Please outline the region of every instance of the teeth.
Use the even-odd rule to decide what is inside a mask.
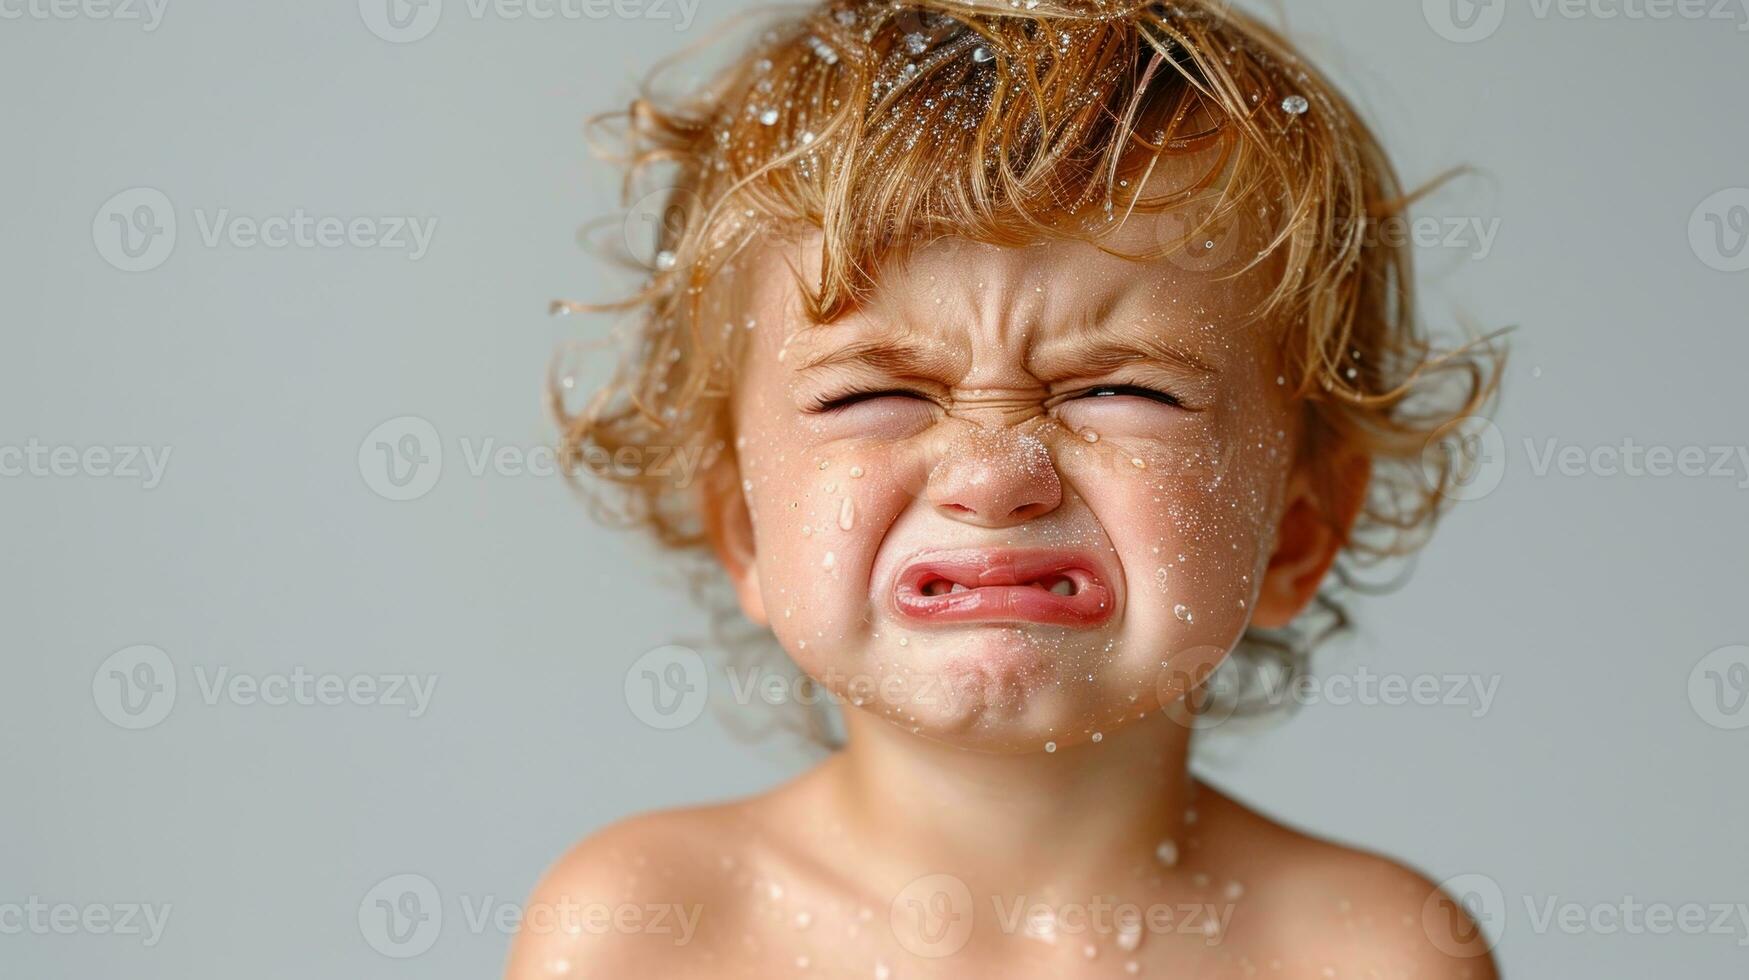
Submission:
[[[949,591],[953,593],[965,592],[968,591],[967,587],[958,583],[954,583]]]
[[[1050,592],[1063,596],[1071,596],[1076,594],[1076,589],[1073,581],[1065,577],[1061,577],[1053,581],[1049,588]]]

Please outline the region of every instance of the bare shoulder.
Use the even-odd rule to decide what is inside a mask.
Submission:
[[[1205,847],[1212,861],[1234,869],[1235,879],[1246,882],[1242,898],[1234,904],[1232,936],[1264,951],[1278,951],[1284,973],[1290,976],[1410,976],[1427,980],[1495,980],[1498,974],[1489,952],[1488,939],[1463,906],[1422,873],[1396,860],[1313,836],[1276,821],[1205,785],[1199,807],[1207,812]]]
[[[700,967],[719,938],[735,929],[723,919],[737,907],[729,893],[739,858],[737,844],[750,845],[741,804],[725,805],[648,813],[613,823],[579,842],[549,868],[526,903],[522,926],[512,944],[507,980],[630,976],[640,972],[677,977]]]
[[[523,925],[512,945],[507,980],[618,978],[635,975],[724,977],[737,973],[762,952],[759,938],[770,924],[758,919],[768,904],[754,900],[785,882],[792,890],[823,875],[790,841],[798,819],[790,812],[804,777],[766,793],[735,802],[647,813],[614,823],[580,841],[549,868],[527,903]]]

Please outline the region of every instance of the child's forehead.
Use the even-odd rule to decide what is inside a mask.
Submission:
[[[1256,342],[1259,332],[1253,313],[1272,288],[1279,270],[1268,264],[1235,276],[1243,262],[1233,261],[1230,268],[1205,268],[1172,255],[1140,260],[1113,254],[1083,240],[1049,240],[1009,246],[947,236],[875,269],[867,298],[828,322],[816,322],[805,314],[804,288],[818,281],[822,260],[820,236],[816,231],[797,240],[795,250],[761,256],[752,270],[763,295],[760,321],[774,327],[772,340],[804,364],[844,347],[898,348],[943,362],[966,362],[975,347],[1045,354],[1129,344],[1177,349],[1196,361],[1196,352]],[[1126,219],[1128,227],[1100,244],[1131,254],[1184,234],[1191,225],[1178,216],[1136,213]]]

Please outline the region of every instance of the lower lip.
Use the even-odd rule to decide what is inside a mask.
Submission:
[[[929,623],[1024,622],[1075,627],[1088,627],[1103,622],[1111,615],[1113,606],[1109,590],[1085,572],[1067,570],[1057,573],[1073,579],[1080,585],[1075,595],[1063,595],[1032,585],[989,585],[935,595],[923,595],[915,585],[902,585],[894,592],[894,604],[898,612],[907,619]]]

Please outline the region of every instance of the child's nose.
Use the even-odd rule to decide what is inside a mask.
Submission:
[[[951,444],[927,476],[926,499],[942,514],[955,520],[983,527],[999,528],[1023,523],[1055,510],[1062,502],[1062,488],[1049,450],[1040,439],[1007,426],[990,427],[970,426]]]

